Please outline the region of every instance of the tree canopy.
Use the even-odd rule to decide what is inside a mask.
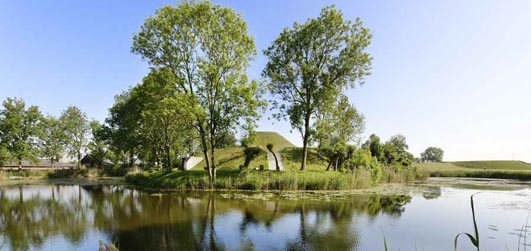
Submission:
[[[23,160],[29,160],[35,162],[39,155],[38,140],[42,130],[42,115],[37,106],[32,106],[26,107],[25,103],[22,99],[8,98],[3,103],[3,109],[0,110],[0,162],[14,161],[21,165]]]
[[[212,180],[214,180],[216,172],[214,157],[214,148],[220,133],[233,130],[238,126],[245,128],[254,127],[254,120],[258,117],[257,108],[262,105],[258,83],[254,81],[249,81],[245,72],[249,61],[255,54],[254,39],[248,34],[247,25],[241,16],[231,9],[207,2],[184,2],[175,7],[167,6],[157,10],[155,15],[146,19],[140,30],[133,38],[132,52],[140,55],[155,69],[163,69],[172,74],[172,79],[178,93],[182,94],[183,103],[178,104],[194,120],[191,124],[199,135],[207,169]]]
[[[443,158],[444,151],[440,148],[436,147],[429,147],[422,153],[421,154],[421,160],[425,162],[442,162]]]
[[[61,115],[59,120],[64,127],[64,132],[66,135],[66,145],[69,155],[76,158],[79,165],[82,158],[82,154],[85,147],[86,147],[88,134],[90,132],[90,128],[88,120],[86,114],[79,109],[78,107],[74,106],[69,106]]]
[[[290,122],[291,126],[300,132],[303,143],[303,158],[300,169],[305,169],[307,156],[307,148],[310,141],[311,132],[314,128],[314,121],[323,108],[333,104],[334,99],[347,88],[351,88],[358,84],[362,84],[366,75],[370,74],[371,58],[366,49],[370,45],[371,35],[368,29],[364,26],[359,18],[353,22],[344,19],[342,12],[333,7],[325,7],[321,12],[319,17],[309,19],[303,24],[296,23],[290,28],[284,29],[281,33],[264,52],[268,59],[263,75],[269,80],[268,89],[275,98],[271,103],[273,108],[277,110],[276,117],[286,119]]]

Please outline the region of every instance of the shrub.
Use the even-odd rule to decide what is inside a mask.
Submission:
[[[261,148],[257,147],[248,147],[244,149],[245,160],[243,165],[246,169],[249,166],[250,162],[260,155],[263,151]]]

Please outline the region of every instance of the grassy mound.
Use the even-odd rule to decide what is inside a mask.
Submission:
[[[280,151],[286,148],[292,147],[296,146],[277,132],[259,131],[257,132],[256,133],[256,138],[254,144],[254,145],[262,147],[264,149],[266,149],[266,145],[270,143],[273,144],[275,152],[276,151]]]
[[[527,170],[531,171],[531,164],[522,161],[500,160],[494,161],[462,161],[452,162],[453,164],[461,167],[479,169],[494,169],[501,170],[499,169],[508,170]]]
[[[464,177],[487,178],[517,179],[522,180],[531,180],[531,164],[519,161],[460,161],[458,162],[426,163],[420,163],[418,170],[425,175],[433,177]]]

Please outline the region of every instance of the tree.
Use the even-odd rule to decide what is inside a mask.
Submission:
[[[97,120],[93,120],[89,123],[91,135],[89,143],[87,145],[89,152],[87,156],[89,164],[92,166],[99,167],[99,168],[103,167],[105,159],[107,158],[109,152],[109,148],[105,136],[105,129]]]
[[[257,108],[262,105],[258,85],[255,81],[249,82],[245,72],[250,59],[255,53],[254,41],[247,31],[247,26],[242,17],[230,9],[207,2],[185,2],[175,7],[167,6],[157,10],[154,16],[147,18],[138,33],[133,36],[132,52],[140,55],[154,68],[167,70],[174,75],[174,83],[179,93],[183,94],[184,104],[179,104],[193,120],[192,126],[198,132],[207,168],[212,185],[216,175],[215,156],[214,147],[220,133],[228,130],[232,130],[239,125],[245,128],[254,126],[254,121],[258,117]]]
[[[406,138],[402,135],[395,135],[390,138],[383,146],[383,150],[385,162],[389,165],[394,164],[398,164],[404,166],[410,166],[413,161],[414,157],[411,153],[407,152],[408,146],[406,142]]]
[[[334,7],[325,7],[319,17],[310,19],[303,24],[295,23],[292,28],[285,28],[269,48],[263,51],[268,58],[263,74],[269,81],[268,89],[276,99],[272,101],[273,108],[277,110],[276,117],[289,120],[291,126],[300,132],[303,143],[303,157],[301,165],[301,170],[305,169],[310,135],[314,128],[313,120],[317,117],[321,108],[333,103],[337,96],[341,94],[344,89],[363,83],[364,77],[370,73],[371,57],[365,50],[370,43],[371,35],[368,29],[364,27],[360,19],[356,19],[354,23],[343,18],[343,14]]]
[[[0,112],[0,156],[6,161],[16,161],[21,169],[22,160],[29,160],[36,163],[39,152],[38,145],[38,139],[41,134],[42,115],[37,106],[31,106],[26,108],[25,102],[21,99],[11,98],[7,98],[3,103],[3,108]]]
[[[54,163],[59,161],[63,156],[65,149],[65,145],[67,141],[64,127],[60,121],[52,116],[49,116],[43,119],[42,128],[42,135],[40,141],[40,145],[41,155],[46,158],[50,160],[50,164],[54,167]]]
[[[358,112],[354,106],[350,104],[347,96],[342,95],[333,103],[327,105],[319,109],[321,110],[315,123],[315,137],[318,142],[318,148],[329,146],[334,142],[342,141],[345,144],[358,142],[359,136],[363,131],[364,127],[364,117]]]
[[[427,162],[442,162],[443,158],[444,151],[440,148],[436,147],[429,147],[422,153],[421,154],[421,160]]]
[[[364,143],[363,148],[367,149],[370,151],[372,156],[376,158],[380,161],[384,161],[384,151],[383,146],[380,142],[380,138],[376,135],[375,134],[371,134],[368,140]]]
[[[232,147],[236,145],[236,138],[233,132],[229,131],[225,131],[227,132],[220,132],[218,138],[217,137],[215,148],[221,148]]]
[[[89,124],[85,113],[78,108],[74,106],[70,106],[61,114],[60,121],[64,127],[66,138],[66,145],[70,156],[77,158],[77,162],[79,167],[81,161],[82,155],[82,150],[86,147],[87,141],[87,137],[90,130]]]
[[[105,139],[114,149],[114,157],[116,162],[126,163],[128,158],[130,166],[134,161],[134,156],[138,148],[142,142],[142,138],[138,137],[139,133],[139,125],[138,121],[140,121],[142,108],[137,96],[133,94],[133,88],[115,96],[115,102],[109,111],[110,116],[105,120],[104,131]]]

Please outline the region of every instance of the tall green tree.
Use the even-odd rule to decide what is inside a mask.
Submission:
[[[362,147],[369,150],[372,156],[376,158],[380,161],[384,161],[384,148],[379,137],[375,134],[371,134],[368,140],[364,143]]]
[[[110,115],[105,121],[104,132],[105,138],[114,149],[115,161],[124,163],[128,162],[131,166],[134,161],[134,157],[142,143],[142,138],[139,137],[140,131],[139,122],[141,118],[142,106],[140,99],[134,92],[132,88],[116,96],[114,105],[109,110]]]
[[[88,141],[88,135],[90,131],[90,126],[86,114],[79,109],[78,107],[74,106],[69,106],[62,114],[60,117],[60,121],[64,127],[66,138],[66,145],[69,155],[76,158],[79,167],[81,161],[83,148],[84,149]]]
[[[39,154],[38,141],[41,134],[42,115],[37,106],[31,106],[26,108],[25,102],[21,99],[11,98],[7,98],[3,103],[3,109],[0,110],[0,152],[4,161],[15,161],[21,166],[23,160],[28,160],[36,163]]]
[[[108,158],[109,152],[109,148],[108,143],[105,136],[105,127],[96,120],[92,120],[89,124],[90,128],[90,138],[88,143],[87,148],[89,152],[87,156],[91,166],[102,168],[104,164],[104,161]]]
[[[342,13],[333,6],[324,8],[321,12],[319,17],[309,19],[303,24],[295,23],[293,27],[284,29],[281,33],[264,52],[268,59],[263,75],[269,79],[269,90],[276,99],[272,101],[273,108],[277,109],[276,117],[289,120],[291,126],[300,132],[303,143],[303,157],[301,165],[301,171],[305,168],[309,143],[311,139],[310,135],[314,128],[314,120],[320,112],[320,108],[332,103],[346,88],[353,87],[357,84],[362,84],[366,75],[370,74],[371,58],[366,49],[370,43],[371,35],[368,29],[364,26],[359,18],[354,22],[344,19]]]
[[[167,6],[157,10],[154,16],[147,18],[138,33],[134,35],[133,40],[132,51],[148,61],[153,68],[165,68],[174,75],[174,84],[184,96],[185,103],[180,105],[192,117],[194,129],[198,132],[206,165],[211,181],[215,180],[216,172],[214,147],[220,133],[229,130],[233,130],[239,125],[246,127],[254,127],[254,121],[258,116],[257,109],[261,104],[260,93],[257,82],[247,80],[246,70],[249,61],[255,53],[254,41],[247,31],[247,25],[241,16],[231,9],[207,2],[184,2],[175,7]]]
[[[443,158],[444,151],[440,148],[436,147],[428,147],[425,151],[421,153],[421,160],[427,162],[442,162]]]
[[[383,146],[384,160],[389,164],[398,164],[404,166],[408,166],[412,163],[414,158],[412,154],[407,151],[408,147],[405,136],[401,135],[393,135]]]
[[[52,116],[48,116],[43,119],[42,128],[42,135],[40,138],[40,144],[41,156],[42,156],[50,160],[50,164],[53,166],[55,162],[57,162],[62,158],[65,151],[65,145],[67,141],[64,125],[57,119]]]
[[[363,132],[365,124],[364,118],[353,105],[349,103],[348,97],[344,95],[340,95],[336,101],[321,108],[315,123],[315,134],[314,138],[317,140],[319,148],[331,145],[333,141],[341,140],[344,144],[351,143],[359,143],[359,135]]]
[[[141,147],[145,156],[150,155],[159,162],[169,171],[175,164],[175,158],[184,158],[192,154],[196,150],[194,142],[197,137],[192,127],[193,119],[190,113],[188,101],[190,101],[189,96],[178,91],[175,85],[174,75],[166,69],[153,70],[144,78],[143,83],[133,89],[133,95],[137,95],[142,101],[141,119],[139,124],[141,129],[140,131],[144,139]]]

